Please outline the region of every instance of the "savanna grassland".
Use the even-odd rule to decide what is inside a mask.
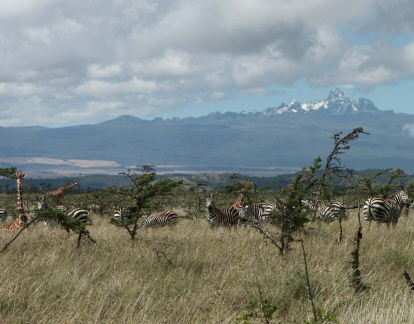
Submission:
[[[94,224],[88,228],[96,244],[85,244],[76,249],[76,236],[59,229],[50,230],[40,223],[23,232],[7,250],[0,254],[0,323],[235,323],[243,313],[258,312],[248,321],[255,323],[265,323],[261,309],[253,304],[261,300],[277,308],[270,323],[304,323],[312,321],[312,312],[308,296],[302,251],[299,243],[292,243],[288,255],[282,258],[273,245],[265,241],[261,234],[251,227],[227,228],[209,228],[204,212],[194,219],[180,219],[178,225],[155,229],[139,230],[137,241],[131,241],[125,230],[110,224],[106,218],[93,215]],[[373,226],[368,232],[364,223],[360,254],[362,281],[368,288],[357,297],[349,284],[351,254],[354,236],[359,226],[355,209],[343,223],[345,240],[338,245],[338,223],[310,223],[301,235],[304,240],[311,284],[321,323],[412,323],[414,318],[414,291],[408,289],[400,267],[414,275],[414,227],[412,218],[402,218],[395,228]],[[15,234],[1,231],[0,242],[2,248]],[[268,231],[277,232],[277,227],[266,225]]]

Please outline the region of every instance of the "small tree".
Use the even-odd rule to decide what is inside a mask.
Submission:
[[[295,240],[293,234],[303,229],[304,225],[309,222],[309,212],[303,207],[302,202],[310,193],[318,183],[318,179],[315,178],[315,173],[321,166],[321,160],[318,156],[314,161],[314,164],[308,168],[303,167],[301,172],[296,177],[291,185],[281,189],[275,197],[276,199],[277,210],[270,217],[270,222],[276,225],[280,228],[281,232],[276,235],[268,232],[257,226],[253,226],[278,248],[280,255],[285,255],[288,250],[290,242]]]
[[[16,167],[12,167],[10,168],[0,168],[0,176],[6,177],[7,178],[11,178],[15,179],[16,177],[16,173],[17,169]]]
[[[38,221],[46,218],[50,220],[55,220],[64,229],[69,233],[74,233],[78,235],[77,242],[77,248],[79,248],[82,241],[85,241],[91,243],[96,243],[96,241],[91,237],[90,233],[86,228],[86,226],[91,224],[81,222],[77,219],[67,216],[67,214],[62,212],[58,210],[38,210],[38,208],[35,212],[35,216],[22,228],[20,230],[0,251],[0,253],[4,252],[17,238],[21,233],[30,227],[30,226]]]
[[[96,191],[92,193],[94,208],[96,208],[100,216],[103,216],[112,206],[116,205],[116,201],[124,196],[124,190],[115,186],[104,188]],[[123,205],[124,201],[120,204]]]
[[[342,132],[336,133],[331,137],[334,141],[334,147],[330,154],[328,155],[324,169],[321,177],[317,194],[317,200],[320,201],[321,199],[329,201],[332,199],[331,191],[334,179],[337,178],[352,177],[353,170],[342,166],[340,156],[350,149],[349,142],[358,139],[360,134],[370,135],[364,131],[362,127],[356,128],[350,133],[341,138]]]
[[[133,240],[135,239],[139,227],[138,220],[145,214],[149,214],[152,210],[157,209],[154,202],[157,197],[170,195],[173,189],[181,185],[183,181],[173,181],[169,179],[156,180],[156,173],[154,169],[151,165],[137,165],[138,169],[141,173],[131,173],[129,169],[127,173],[119,173],[124,175],[130,179],[133,185],[130,191],[125,192],[134,203],[136,208],[130,213],[128,219],[119,220],[112,218],[110,219],[111,223],[119,227],[125,228]]]
[[[361,179],[357,180],[355,187],[359,187],[360,191],[363,195],[368,195],[369,197],[373,197],[379,194],[384,198],[388,198],[392,191],[401,186],[401,184],[393,184],[393,182],[404,176],[404,171],[399,168],[393,171],[392,167],[377,172],[373,177],[365,177]],[[388,175],[390,177],[385,185],[376,184],[378,178],[381,176],[383,177]],[[390,174],[391,170],[393,172]]]
[[[233,181],[233,185],[226,187],[227,191],[238,194],[243,194],[245,198],[244,202],[251,203],[257,203],[264,200],[265,195],[267,190],[269,189],[270,185],[266,185],[259,189],[252,181],[248,179],[244,180],[239,180],[240,177],[239,174],[234,174],[229,178]]]
[[[277,209],[270,218],[270,221],[278,226],[282,230],[278,235],[270,234],[256,225],[256,229],[260,232],[278,248],[280,254],[283,255],[288,251],[289,243],[294,240],[293,234],[302,231],[306,223],[310,221],[309,216],[313,214],[314,217],[317,210],[311,211],[303,206],[302,200],[306,199],[317,187],[318,202],[321,197],[327,200],[331,200],[331,196],[330,192],[333,187],[333,181],[335,177],[343,177],[344,173],[353,173],[350,169],[343,167],[341,163],[340,156],[350,149],[349,142],[358,138],[360,134],[366,134],[361,127],[354,129],[352,132],[341,138],[341,133],[334,134],[332,138],[334,139],[334,148],[328,156],[326,162],[322,175],[318,178],[315,172],[321,168],[321,159],[319,156],[314,160],[314,164],[307,169],[303,167],[302,171],[298,174],[291,185],[281,189],[275,197],[277,202]],[[340,241],[342,237],[342,228],[340,225]]]

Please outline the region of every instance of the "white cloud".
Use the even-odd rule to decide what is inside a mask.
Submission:
[[[150,81],[141,80],[134,77],[132,80],[126,81],[116,82],[112,82],[92,80],[84,84],[78,86],[75,90],[75,94],[82,96],[109,97],[120,96],[131,93],[149,93],[158,90],[156,82],[150,80]]]
[[[122,69],[121,64],[117,63],[118,64],[114,64],[103,66],[99,64],[93,64],[89,66],[89,70],[88,72],[89,76],[93,79],[98,78],[108,78],[118,76],[122,74]]]
[[[407,132],[411,137],[414,137],[414,124],[405,124],[403,127],[403,131]]]
[[[33,13],[33,11],[40,10],[48,5],[53,0],[15,0],[11,1],[7,0],[0,0],[0,17],[10,18],[12,17],[25,15],[29,15]]]
[[[43,43],[45,45],[50,45],[51,43],[51,32],[48,28],[42,27],[38,27],[40,28],[26,28],[22,30],[23,34],[27,35],[27,36],[31,41]]]
[[[217,101],[219,101],[223,99],[224,97],[225,99],[226,94],[224,92],[220,92],[217,91],[213,92],[211,96],[212,100]]]
[[[17,97],[15,98],[27,97],[35,94],[39,94],[45,92],[45,89],[40,88],[35,85],[28,83],[17,83],[13,82],[11,83],[4,82],[0,83],[0,97],[4,96],[5,97]]]
[[[70,122],[82,122],[82,118],[98,121],[111,117],[113,113],[133,113],[141,117],[152,116],[162,109],[177,109],[181,106],[199,102],[211,103],[245,93],[264,93],[278,85],[291,85],[300,80],[307,80],[311,85],[322,86],[345,84],[357,88],[366,88],[414,77],[414,40],[396,48],[392,40],[403,32],[411,35],[414,30],[414,4],[408,0],[399,0],[391,5],[381,0],[339,2],[328,0],[308,1],[258,0],[253,2],[248,0],[173,0],[150,0],[82,1],[22,0],[10,1],[0,0],[0,59],[2,66],[0,73],[0,110],[8,112],[2,124],[28,124],[17,115],[32,112],[34,96],[41,99],[35,106],[39,113],[29,123],[56,124],[64,110]],[[106,101],[119,104],[111,110],[101,104]],[[92,101],[97,105],[91,110],[90,105]]]
[[[179,51],[171,49],[167,49],[160,58],[151,59],[150,61],[136,62],[131,63],[132,70],[139,75],[143,74],[149,77],[183,77],[193,75],[200,70],[198,67],[192,65],[192,61],[191,57],[189,53],[183,51]]]

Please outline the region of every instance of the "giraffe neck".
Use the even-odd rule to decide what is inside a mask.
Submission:
[[[241,206],[244,199],[244,195],[242,194],[240,194],[238,198],[234,204],[233,203],[232,207],[237,208]]]
[[[23,193],[22,186],[22,178],[19,177],[17,180],[17,196],[18,194],[17,201],[17,208],[20,216],[25,214],[23,202],[22,191]]]
[[[76,185],[77,185],[77,182],[74,183],[65,187],[62,187],[62,191],[64,192],[71,189]]]

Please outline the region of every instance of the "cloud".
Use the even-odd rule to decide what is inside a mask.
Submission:
[[[403,131],[407,133],[409,136],[414,137],[414,124],[405,124],[403,127]]]
[[[0,85],[0,97],[12,97],[16,98],[27,97],[36,94],[40,94],[45,92],[45,89],[42,89],[42,88],[30,83],[26,83],[6,82],[1,82]]]
[[[75,94],[82,96],[109,97],[120,96],[131,93],[147,93],[155,91],[158,89],[156,82],[150,80],[146,81],[134,77],[132,80],[117,82],[112,82],[92,80],[84,84],[79,85],[75,90]]]
[[[13,2],[0,0],[0,59],[2,66],[0,73],[0,109],[3,115],[0,125],[25,125],[36,122],[42,125],[56,125],[65,110],[66,122],[101,121],[115,113],[131,112],[138,117],[154,116],[161,110],[176,110],[181,106],[189,106],[200,102],[213,103],[247,93],[266,93],[280,85],[291,86],[299,80],[306,80],[312,86],[326,86],[344,84],[357,88],[365,89],[414,77],[414,42],[412,37],[395,47],[395,40],[404,33],[411,36],[414,29],[414,6],[410,0],[398,0],[391,4],[378,0],[336,2],[328,0],[313,1],[249,0],[174,1],[160,0],[75,1],[59,2],[48,0],[17,0]],[[108,109],[103,104],[85,114],[91,102],[100,103],[105,101],[118,104],[116,108]],[[33,111],[33,101],[37,110],[36,116],[29,120],[19,117]]]
[[[89,69],[88,74],[92,79],[109,78],[121,75],[122,73],[122,68],[120,63],[115,63],[117,64],[105,65],[107,66],[102,66],[99,64],[93,64],[89,66]]]

